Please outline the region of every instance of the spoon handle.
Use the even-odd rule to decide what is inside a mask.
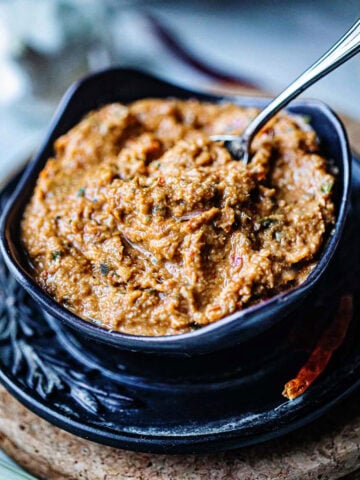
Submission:
[[[244,150],[244,155],[243,162],[248,163],[250,156],[249,152],[251,139],[267,122],[270,118],[306,89],[318,80],[345,62],[360,51],[360,18],[326,53],[309,68],[304,72],[271,102],[249,125],[242,134],[241,143]]]

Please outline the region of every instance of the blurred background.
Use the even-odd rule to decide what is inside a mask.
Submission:
[[[134,67],[151,72],[177,83],[197,88],[233,91],[243,87],[259,88],[271,95],[277,93],[323,53],[360,15],[359,0],[259,0],[159,1],[113,0],[0,0],[0,177],[3,178],[38,145],[60,98],[71,83],[89,72],[113,65]],[[320,98],[339,111],[360,120],[360,55],[306,92],[305,96]]]

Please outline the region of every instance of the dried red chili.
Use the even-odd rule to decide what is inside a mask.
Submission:
[[[325,369],[329,362],[333,354],[341,345],[346,335],[353,313],[353,303],[351,295],[345,295],[341,297],[334,321],[331,324],[323,333],[320,337],[315,347],[308,360],[300,370],[295,378],[286,383],[282,395],[290,400],[293,400],[306,391],[309,387],[319,376]]]

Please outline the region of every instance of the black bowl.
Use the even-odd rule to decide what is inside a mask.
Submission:
[[[312,126],[316,131],[320,141],[322,153],[333,161],[339,171],[334,193],[337,210],[337,219],[335,227],[323,248],[318,263],[304,283],[299,286],[200,329],[189,333],[171,336],[153,337],[138,336],[109,331],[82,319],[58,303],[39,286],[34,279],[20,239],[20,224],[24,209],[34,189],[36,180],[46,161],[53,153],[53,142],[77,123],[86,113],[107,103],[117,101],[128,103],[140,98],[149,97],[158,97],[197,98],[201,100],[216,101],[229,100],[240,105],[262,108],[268,103],[269,99],[231,96],[215,96],[184,89],[135,70],[121,69],[109,69],[89,76],[72,86],[65,95],[56,112],[44,142],[26,170],[18,186],[3,212],[0,227],[1,250],[8,266],[17,280],[48,313],[60,320],[83,336],[124,350],[176,355],[193,355],[228,348],[257,335],[275,325],[299,304],[317,285],[329,265],[337,247],[345,222],[350,190],[350,156],[347,138],[342,124],[330,108],[318,101],[300,100],[294,101],[287,110],[292,113],[310,116]]]

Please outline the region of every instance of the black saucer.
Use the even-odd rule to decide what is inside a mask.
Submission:
[[[327,276],[305,304],[276,327],[277,331],[269,331],[244,344],[226,351],[194,357],[166,359],[160,356],[119,351],[94,343],[90,346],[69,329],[40,311],[33,301],[15,281],[0,260],[0,380],[13,395],[31,410],[59,427],[86,438],[108,445],[142,451],[178,453],[183,452],[205,452],[239,447],[260,442],[285,434],[315,419],[355,389],[360,382],[360,164],[354,158],[353,163],[353,188],[351,209],[340,248]],[[283,385],[294,376],[305,361],[321,330],[333,317],[339,297],[345,293],[353,293],[355,306],[354,316],[347,338],[324,373],[303,396],[290,403],[281,396]],[[0,198],[2,207],[17,181],[16,177],[3,191]]]

